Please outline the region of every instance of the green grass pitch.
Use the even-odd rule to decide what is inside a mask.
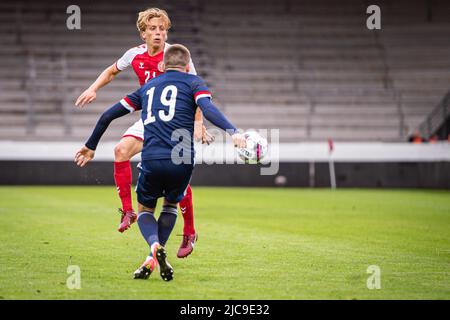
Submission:
[[[122,235],[116,231],[119,219],[117,194],[114,187],[0,187],[0,299],[450,299],[450,191],[386,190],[335,190],[232,188],[208,188],[194,187],[195,215],[199,239],[193,254],[186,259],[176,259],[176,252],[181,241],[182,219],[180,215],[168,246],[169,259],[175,270],[173,282],[164,282],[156,272],[147,280],[132,280],[132,273],[149,253],[136,225]],[[66,286],[68,265],[80,266],[81,289],[70,289]],[[367,279],[372,275],[366,272],[371,264],[380,267],[380,289],[367,289]]]

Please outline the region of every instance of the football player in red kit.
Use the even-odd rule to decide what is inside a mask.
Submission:
[[[171,46],[166,42],[168,31],[172,25],[166,11],[156,8],[151,8],[139,13],[136,25],[141,37],[146,43],[130,49],[118,60],[102,72],[95,82],[78,97],[75,105],[82,107],[96,99],[96,91],[111,82],[119,72],[131,66],[138,77],[141,86],[164,72],[164,66],[163,62],[164,52]],[[136,220],[136,215],[133,210],[131,189],[132,175],[130,159],[143,149],[144,127],[140,118],[124,134],[115,148],[114,177],[119,196],[122,204],[120,225],[118,231],[123,232],[129,228]],[[197,234],[194,227],[193,204],[191,187],[188,185],[185,196],[179,204],[184,221],[183,234],[183,239],[177,254],[179,258],[187,257],[192,251],[197,238]],[[195,139],[210,143],[212,138],[206,131],[202,123],[203,118],[200,109],[196,115]],[[189,68],[191,74],[197,74],[191,59]]]

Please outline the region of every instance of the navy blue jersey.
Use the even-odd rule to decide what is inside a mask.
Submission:
[[[198,101],[203,98],[211,99],[211,94],[204,81],[197,76],[177,71],[169,71],[151,80],[145,84],[138,90],[122,99],[120,103],[131,112],[137,110],[142,110],[141,117],[144,124],[144,143],[141,160],[171,159],[173,151],[178,152],[184,158],[187,156],[192,160],[194,156],[193,137],[195,114]],[[187,151],[189,155],[182,154]]]
[[[186,159],[193,157],[192,138],[196,105],[201,108],[204,117],[214,125],[232,135],[237,133],[237,129],[220,111],[211,101],[211,95],[207,87],[199,77],[175,71],[171,71],[166,75],[156,78],[134,93],[126,97],[108,109],[102,114],[86,144],[89,149],[95,150],[102,136],[112,121],[129,113],[138,110],[143,110],[141,124],[145,125],[144,134],[144,149],[144,159],[163,159],[174,158],[169,156],[175,150],[188,148],[187,153],[179,163],[186,163]],[[182,135],[183,141],[178,143]]]

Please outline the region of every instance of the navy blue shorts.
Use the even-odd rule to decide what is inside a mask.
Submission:
[[[183,164],[175,165],[171,159],[162,159],[160,160],[150,160],[142,161],[139,167],[140,171],[137,183],[136,190],[138,202],[143,205],[150,208],[156,207],[157,199],[163,196],[168,202],[177,203],[183,199],[185,191],[190,181],[194,165],[190,164]]]

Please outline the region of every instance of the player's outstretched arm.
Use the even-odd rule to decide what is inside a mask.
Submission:
[[[74,161],[78,166],[82,167],[94,158],[96,148],[102,136],[110,124],[113,120],[123,116],[130,113],[121,103],[118,103],[113,106],[104,112],[99,119],[91,135],[84,146],[76,153]]]
[[[101,88],[111,82],[120,71],[117,68],[116,64],[113,64],[105,69],[99,76],[91,86],[82,93],[75,102],[75,106],[82,108],[96,99],[96,92]]]

